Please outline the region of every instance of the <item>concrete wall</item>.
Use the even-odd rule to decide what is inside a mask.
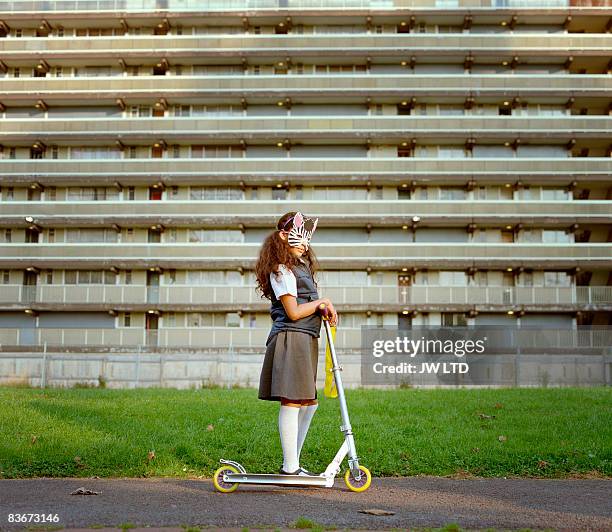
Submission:
[[[263,357],[263,353],[164,353],[158,354],[133,352],[121,353],[48,353],[32,352],[0,354],[0,385],[17,385],[69,387],[79,384],[112,388],[162,387],[180,388],[197,388],[209,386],[239,386],[257,388]],[[511,355],[491,356],[491,364],[478,366],[479,378],[496,383],[491,386],[599,386],[612,384],[612,349],[608,348],[607,354],[556,354],[524,355],[517,358]],[[343,367],[342,377],[347,389],[361,386],[360,354],[338,352],[340,362]],[[404,382],[409,385],[419,387],[463,385],[470,388],[470,380],[457,375],[451,379],[440,379],[441,384],[432,384],[415,377]],[[324,380],[324,351],[320,350],[317,386],[321,392]],[[396,386],[386,385],[375,387],[391,388]]]

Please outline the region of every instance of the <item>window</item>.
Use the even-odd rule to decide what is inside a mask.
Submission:
[[[272,200],[287,200],[288,196],[288,192],[286,188],[274,188],[273,187],[271,197],[272,195]]]
[[[49,285],[53,284],[53,271],[51,270],[46,270],[45,273],[45,283]]]
[[[517,190],[518,199],[523,200],[540,200],[540,187],[525,187]]]
[[[12,241],[12,229],[8,228],[5,231],[5,243],[11,243]]]
[[[317,201],[322,200],[367,200],[368,192],[365,187],[316,187],[312,192],[312,199]]]
[[[466,200],[466,192],[464,188],[458,187],[440,187],[439,200]]]
[[[571,242],[571,235],[563,230],[542,230],[542,242],[547,243],[567,243]]]
[[[119,192],[116,188],[106,187],[69,187],[67,191],[67,200],[72,201],[98,201],[113,200],[117,201],[119,198]]]
[[[83,67],[79,67],[74,69],[74,77],[107,77],[112,75],[112,71],[111,67],[107,66],[87,66]]]
[[[1,272],[0,279],[2,280],[2,284],[9,284],[10,280],[10,274],[9,270],[4,270]]]
[[[203,116],[207,117],[224,116],[243,116],[242,107],[238,105],[194,105],[192,108],[192,116]]]
[[[166,312],[168,313],[164,313],[163,319],[165,328],[166,327],[176,327],[176,316],[175,312]]]
[[[493,186],[487,187],[479,187],[474,191],[475,199],[480,200],[499,200],[512,199],[512,192],[511,188],[507,187]]]
[[[365,27],[357,25],[321,25],[317,26],[314,26],[314,33],[319,34],[354,34],[365,33]]]
[[[152,117],[153,110],[152,106],[144,105],[137,106],[130,106],[130,115],[132,118],[141,117]]]
[[[241,322],[240,317],[238,313],[227,313],[226,316],[226,326],[229,327],[240,327],[241,325],[240,320]]]
[[[213,315],[208,313],[189,313],[187,316],[188,323],[187,327],[213,327]]]
[[[99,285],[103,284],[110,285],[115,285],[116,274],[108,270],[65,270],[65,284],[92,284]]]
[[[172,106],[172,114],[176,117],[189,117],[191,113],[191,107],[188,105],[176,105]]]
[[[86,242],[97,243],[118,242],[117,233],[114,229],[100,228],[67,228],[65,234],[65,242],[72,243],[82,243]]]
[[[128,285],[132,284],[132,270],[125,270],[125,284]]]
[[[368,273],[364,271],[322,271],[318,273],[319,284],[330,287],[331,286],[341,287],[346,286],[367,286]]]
[[[566,272],[560,271],[557,272],[553,271],[544,272],[544,286],[550,287],[554,287],[571,286],[571,277]]]
[[[528,287],[532,287],[533,285],[533,273],[531,272],[523,272],[519,274],[517,281],[517,285],[519,286]]]
[[[382,286],[384,281],[384,276],[383,272],[372,272],[368,274],[369,284],[369,285],[374,286]]]
[[[195,186],[190,188],[190,200],[240,200],[244,199],[244,193],[240,188],[226,187],[199,187]]]
[[[189,243],[209,243],[222,242],[243,243],[243,233],[239,230],[217,230],[202,229],[198,230],[189,230]]]
[[[443,312],[442,315],[442,326],[444,327],[463,326],[467,326],[467,321],[464,313],[447,313]]]
[[[569,192],[564,189],[546,188],[542,188],[542,200],[569,200]]]
[[[54,243],[55,241],[55,230],[54,228],[50,228],[48,231],[48,243]]]
[[[315,65],[315,73],[320,74],[334,74],[332,75],[344,74],[348,75],[358,73],[365,73],[367,69],[366,65]]]
[[[466,272],[462,271],[439,271],[439,284],[442,286],[467,286],[467,276]]]
[[[453,158],[466,158],[466,151],[464,147],[452,146],[438,146],[437,153],[437,157],[440,158],[452,159]]]
[[[120,159],[123,153],[115,147],[74,147],[70,149],[70,159]]]
[[[126,327],[131,327],[131,313],[127,312],[125,314],[124,312],[123,326]]]
[[[239,272],[235,271],[205,270],[187,270],[187,284],[192,285],[205,285],[209,286],[214,285],[224,286],[228,285],[235,286],[242,286],[242,277]]]

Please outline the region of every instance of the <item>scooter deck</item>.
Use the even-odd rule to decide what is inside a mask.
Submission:
[[[223,480],[229,483],[252,484],[294,485],[295,486],[326,486],[328,479],[323,476],[310,476],[292,475],[270,474],[261,474],[225,473]]]

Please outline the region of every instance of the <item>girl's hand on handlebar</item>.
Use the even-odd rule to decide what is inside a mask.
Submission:
[[[336,311],[331,301],[327,298],[323,298],[322,301],[326,306],[328,310],[328,311],[331,315],[329,319],[330,326],[336,326],[338,322],[338,316]]]

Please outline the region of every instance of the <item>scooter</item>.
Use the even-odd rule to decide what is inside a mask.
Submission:
[[[356,492],[362,492],[368,489],[371,483],[371,472],[364,466],[359,464],[354,438],[349,418],[342,380],[340,373],[342,368],[338,363],[329,322],[330,316],[329,310],[324,303],[319,306],[325,328],[327,342],[330,348],[332,363],[332,369],[337,390],[342,422],[340,429],[344,435],[344,440],[334,458],[329,464],[324,472],[317,476],[309,476],[274,474],[258,474],[248,473],[242,465],[235,461],[221,459],[220,463],[224,464],[215,471],[213,478],[214,487],[220,492],[227,493],[235,491],[239,484],[250,484],[267,485],[333,487],[335,478],[345,457],[348,455],[348,469],[344,476],[345,483],[350,490]]]

